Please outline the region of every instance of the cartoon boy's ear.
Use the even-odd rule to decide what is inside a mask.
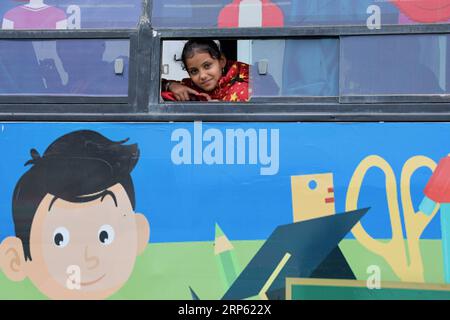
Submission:
[[[137,253],[138,255],[142,253],[148,245],[150,233],[150,228],[149,223],[146,217],[142,214],[136,213],[135,216],[137,229],[138,239],[138,249]]]
[[[25,261],[23,248],[22,243],[20,239],[16,237],[9,237],[4,239],[0,245],[0,267],[3,272],[10,280],[15,281],[22,281],[26,277],[25,268]]]

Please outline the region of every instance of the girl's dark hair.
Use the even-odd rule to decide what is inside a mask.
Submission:
[[[222,53],[218,45],[213,40],[207,39],[192,39],[187,42],[184,46],[182,53],[182,57],[181,57],[183,64],[184,68],[186,68],[186,60],[193,57],[195,53],[200,52],[205,53],[209,53],[213,59],[221,59]]]

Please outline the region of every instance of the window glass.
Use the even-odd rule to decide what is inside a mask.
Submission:
[[[0,95],[57,95],[128,96],[129,45],[129,40],[48,40],[36,41],[14,40],[0,40]]]
[[[392,35],[390,36],[361,36],[343,37],[341,41],[341,74],[340,78],[341,88],[341,95],[392,95],[415,94],[450,94],[450,69],[448,65],[450,61],[450,35]]]
[[[251,74],[252,75],[253,97],[274,96],[338,96],[339,45],[338,39],[299,39],[297,40],[259,40],[253,41],[252,52],[253,66]],[[264,73],[265,64],[267,67],[267,73]]]
[[[284,0],[154,0],[152,23],[154,27],[216,27],[221,28],[234,27],[273,27],[319,25],[366,25],[371,29],[378,29],[383,25],[425,23],[447,23],[450,19],[450,0],[292,0],[288,1]]]
[[[332,1],[328,0],[291,0],[289,6],[286,6],[285,15],[286,25],[294,26],[311,25],[367,25],[374,28],[387,24],[398,24],[398,19],[400,12],[397,7],[392,3],[395,1],[385,0],[336,0]],[[406,0],[410,2],[416,0]]]
[[[213,27],[217,27],[217,19],[220,12],[229,1],[230,0],[153,0],[152,19],[152,26],[157,27],[199,27],[204,26]]]
[[[100,0],[2,0],[0,4],[0,17],[2,18],[1,29],[76,29],[99,28],[134,28],[137,26],[142,9],[142,5],[141,0],[110,0],[106,1]]]

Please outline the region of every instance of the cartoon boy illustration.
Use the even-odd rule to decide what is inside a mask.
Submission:
[[[137,144],[123,145],[128,140],[113,142],[95,131],[83,130],[70,133],[59,138],[50,145],[42,156],[34,149],[30,150],[32,159],[25,164],[33,166],[19,179],[13,194],[13,217],[16,236],[4,239],[0,246],[0,266],[7,277],[14,281],[20,281],[28,277],[41,292],[53,299],[103,299],[114,293],[126,283],[133,269],[136,257],[146,248],[149,238],[149,224],[144,215],[134,212],[135,198],[133,183],[130,174],[138,161],[139,151]]]

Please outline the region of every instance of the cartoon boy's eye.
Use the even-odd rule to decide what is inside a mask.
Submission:
[[[54,231],[53,238],[54,244],[58,247],[62,248],[66,246],[69,243],[70,239],[70,234],[68,230],[64,227],[59,227]]]
[[[109,225],[104,225],[100,227],[98,234],[99,240],[102,244],[107,245],[111,244],[113,242],[115,235],[114,229]]]

